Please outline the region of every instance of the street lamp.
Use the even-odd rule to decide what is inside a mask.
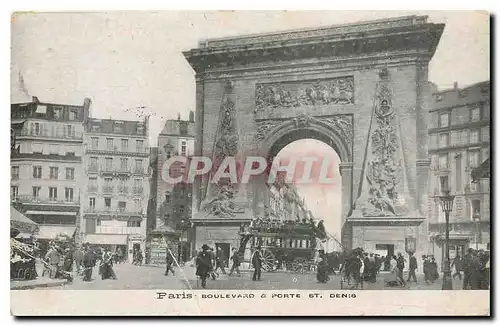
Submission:
[[[452,283],[450,262],[449,255],[449,215],[453,208],[453,204],[455,196],[450,194],[450,190],[446,187],[442,187],[443,191],[443,195],[439,196],[443,212],[445,213],[446,224],[445,239],[445,255],[446,253],[443,275],[443,279],[442,290],[452,290]]]
[[[472,217],[474,222],[475,222],[476,228],[476,250],[480,249],[479,248],[478,246],[480,239],[481,234],[480,227],[480,221],[481,217],[479,213],[475,212]]]

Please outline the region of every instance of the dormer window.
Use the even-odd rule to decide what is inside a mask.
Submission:
[[[436,96],[436,101],[438,102],[443,100],[443,96],[439,94],[437,95]]]

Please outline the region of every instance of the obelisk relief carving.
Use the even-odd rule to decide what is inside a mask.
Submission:
[[[393,95],[391,89],[390,77],[387,70],[383,69],[379,74],[380,80],[377,85],[376,96],[374,103],[362,172],[359,196],[356,202],[356,210],[366,217],[378,217],[401,216],[407,215],[415,210],[414,202],[409,194],[407,180],[407,176],[402,148],[402,140],[397,111],[392,102]]]
[[[216,131],[212,161],[212,170],[207,187],[206,198],[202,204],[202,208],[206,214],[223,218],[232,218],[236,213],[240,213],[244,210],[237,202],[236,198],[239,191],[245,191],[238,186],[238,181],[228,177],[229,173],[225,174],[220,177],[214,178],[216,171],[236,171],[235,158],[237,157],[239,149],[239,139],[235,106],[236,100],[234,93],[234,86],[232,82],[228,81],[225,86],[225,88],[220,109],[218,126]],[[227,165],[226,168],[220,169],[221,165]],[[212,183],[214,179],[218,182]]]

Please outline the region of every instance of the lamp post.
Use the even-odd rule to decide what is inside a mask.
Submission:
[[[478,245],[481,237],[480,230],[480,218],[481,218],[480,214],[476,213],[474,213],[472,217],[476,227],[476,250],[480,249]]]
[[[445,213],[446,224],[445,239],[445,255],[446,253],[443,275],[443,279],[442,290],[452,290],[452,283],[450,262],[449,253],[449,215],[453,208],[453,204],[455,196],[450,194],[450,190],[447,189],[443,191],[443,195],[439,196],[443,212]]]

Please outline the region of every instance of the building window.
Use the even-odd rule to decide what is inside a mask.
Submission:
[[[114,149],[114,143],[113,138],[108,138],[106,139],[107,149],[109,151],[113,151]]]
[[[143,163],[142,159],[138,159],[134,162],[136,162],[136,166],[135,168],[136,172],[138,172],[142,173],[143,171],[143,167],[142,163]]]
[[[72,109],[71,111],[70,109],[69,116],[69,120],[73,120],[71,121],[77,120],[77,110]]]
[[[449,118],[450,114],[448,113],[443,113],[439,115],[439,122],[438,126],[442,128],[450,126],[449,125]]]
[[[121,158],[120,161],[120,165],[122,170],[126,170],[128,166],[128,159],[126,158]]]
[[[32,126],[32,134],[35,135],[40,135],[41,133],[41,128],[40,123],[34,123],[30,126]]]
[[[135,212],[141,212],[141,203],[140,199],[134,199],[134,204]]]
[[[127,227],[140,227],[141,225],[141,221],[127,221]]]
[[[60,119],[62,116],[62,109],[60,108],[55,108],[54,107],[53,112],[54,119]]]
[[[184,136],[188,134],[188,123],[185,121],[183,121],[179,123],[179,134],[182,136]]]
[[[99,138],[97,137],[92,137],[91,140],[91,149],[97,150],[99,146]]]
[[[481,216],[481,204],[480,200],[471,200],[471,208],[472,218],[475,216]]]
[[[121,145],[122,151],[128,151],[128,139],[122,139],[121,141]]]
[[[96,187],[97,185],[97,179],[96,177],[93,177],[89,178],[89,186],[92,187]]]
[[[167,158],[168,160],[171,156],[171,152],[169,150],[167,153]]]
[[[90,160],[90,169],[95,170],[97,170],[97,166],[98,158],[96,157],[91,157]]]
[[[144,141],[142,140],[136,140],[136,151],[139,152],[143,152],[144,150]]]
[[[73,188],[65,188],[65,197],[66,201],[73,201],[73,190],[74,192]]]
[[[112,178],[106,178],[104,179],[105,181],[106,186],[111,186],[112,184]]]
[[[50,167],[50,176],[49,174],[50,179],[58,179],[58,167]]]
[[[75,136],[75,128],[71,125],[67,125],[66,127],[67,133],[67,137],[72,138],[76,137]]]
[[[171,197],[170,194],[165,194],[165,202],[166,204],[170,204]]]
[[[182,156],[186,156],[187,152],[187,143],[186,141],[182,141],[181,144],[181,154]]]
[[[112,170],[113,162],[113,158],[105,158],[105,165],[106,171],[110,171]]]
[[[114,123],[113,129],[115,133],[122,133],[123,125],[123,123],[118,121]]]
[[[472,168],[478,167],[480,163],[479,160],[479,150],[472,150],[474,151],[469,151],[468,155],[468,159],[469,167]]]
[[[56,201],[57,199],[57,188],[55,187],[49,187],[49,199],[52,201]]]
[[[479,121],[481,118],[481,112],[480,107],[477,107],[470,109],[470,121],[472,122]]]
[[[34,200],[39,200],[40,196],[40,192],[41,188],[40,186],[33,186],[32,189],[32,195]]]
[[[126,202],[122,201],[119,201],[118,204],[119,212],[123,212],[121,213],[125,212],[126,206]]]
[[[449,133],[442,133],[440,134],[439,135],[439,147],[441,148],[450,146],[449,145]]]
[[[101,226],[101,220],[100,219],[96,219],[96,226]]]
[[[478,130],[470,130],[469,137],[469,143],[472,144],[476,144],[480,142],[480,131]]]
[[[18,180],[19,178],[19,166],[12,166],[11,169],[11,179],[14,180]]]
[[[105,206],[107,209],[111,208],[111,199],[110,197],[106,197],[104,198]]]
[[[74,168],[66,168],[66,180],[74,180]]]
[[[93,209],[94,207],[95,209],[96,199],[94,197],[90,197],[89,200],[89,207]]]
[[[18,186],[11,186],[11,200],[17,200],[19,196],[18,193]]]
[[[33,178],[37,179],[41,179],[42,177],[42,167],[38,166],[34,166],[33,169]]]
[[[443,154],[439,155],[439,169],[448,169],[449,165],[447,164],[449,164],[448,160],[449,156],[448,154]]]

